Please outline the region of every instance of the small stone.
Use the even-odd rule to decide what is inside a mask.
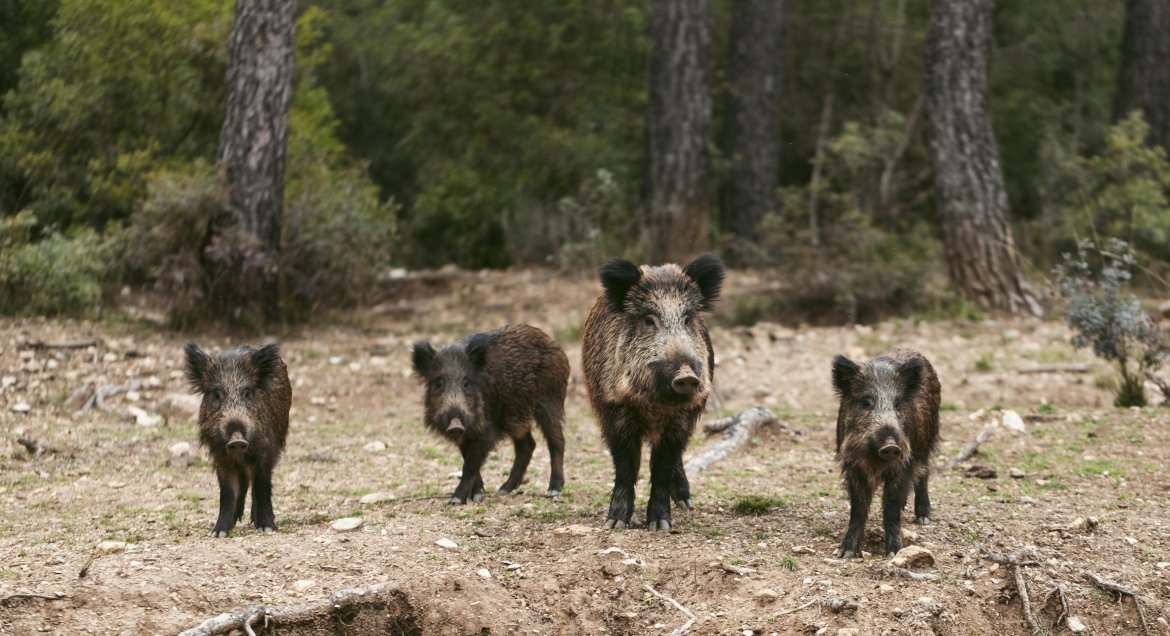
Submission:
[[[443,548],[448,549],[458,549],[458,544],[451,540],[446,538],[441,538],[436,540],[435,544]]]
[[[792,553],[795,555],[809,554],[807,555],[815,554],[816,551],[812,547],[799,545],[793,545],[792,548]]]
[[[1138,544],[1138,540],[1136,538],[1132,537],[1124,537],[1124,541],[1130,545],[1132,546],[1136,546]]]
[[[1155,564],[1158,569],[1165,569],[1170,568],[1170,562],[1159,562]]]
[[[1036,500],[1030,496],[1024,495],[1019,498],[1019,503],[1024,504],[1035,504]]]
[[[1026,430],[1022,417],[1016,411],[1008,409],[1001,412],[1001,424],[1005,427],[1015,432],[1022,433]]]
[[[101,554],[110,554],[119,553],[125,551],[127,547],[127,543],[120,541],[103,541],[96,546],[96,551]]]
[[[858,636],[859,632],[859,628],[840,628],[837,632],[837,636]]]
[[[178,457],[187,454],[191,451],[191,444],[187,442],[179,442],[169,447],[169,452],[174,456]]]
[[[933,554],[928,550],[919,546],[907,546],[898,551],[890,563],[896,567],[911,567],[934,564],[934,559]]]
[[[1009,329],[1004,332],[1002,336],[1004,340],[1009,341],[1020,339],[1021,333],[1018,329]]]
[[[883,593],[891,593],[896,589],[892,585],[886,584],[881,584],[879,587],[879,591]]]
[[[980,465],[974,465],[967,468],[965,472],[967,476],[982,479],[994,479],[997,475],[997,471],[993,468]]]
[[[149,413],[143,409],[135,406],[128,406],[127,411],[134,416],[136,424],[143,427],[151,427],[156,426],[161,423],[163,418],[158,415],[154,415]]]
[[[343,362],[343,358],[339,356],[333,356],[328,359],[329,364],[334,366],[339,365]]]
[[[476,574],[481,577],[486,579],[490,579],[492,575],[491,575],[490,571],[486,568],[481,568],[477,570]]]
[[[932,615],[938,615],[942,610],[941,606],[930,597],[923,596],[919,598],[917,602],[920,608]]]
[[[461,479],[462,477],[462,472],[461,470],[459,471],[454,471],[448,474],[447,477],[449,479]]]
[[[365,451],[370,452],[381,452],[385,451],[387,447],[385,443],[381,441],[373,441],[368,443],[363,447]]]
[[[778,597],[778,593],[771,589],[766,588],[758,590],[753,596],[758,603],[773,603]]]
[[[15,376],[3,376],[0,380],[0,389],[5,389],[16,384],[17,380]]]
[[[395,494],[388,492],[375,492],[364,495],[360,499],[360,503],[366,505],[391,501],[398,499]]]
[[[310,399],[310,404],[316,406],[321,406],[326,405],[328,401],[327,398],[320,396],[311,396]]]
[[[1014,479],[1022,479],[1026,477],[1027,473],[1020,469],[1016,468],[1009,468],[1009,476]]]
[[[567,526],[555,529],[553,533],[564,534],[569,534],[579,536],[586,535],[598,531],[598,529],[588,526],[580,524],[571,524]]]
[[[316,585],[316,581],[312,579],[302,579],[293,582],[291,586],[294,591],[302,593],[312,588]]]
[[[346,517],[334,521],[330,526],[334,531],[345,532],[354,531],[362,527],[364,522],[361,517]]]
[[[17,413],[27,413],[31,411],[31,406],[26,402],[19,402],[10,406],[10,411]]]
[[[1080,633],[1087,630],[1086,626],[1079,617],[1071,616],[1066,619],[1066,625],[1071,632],[1076,633]]]

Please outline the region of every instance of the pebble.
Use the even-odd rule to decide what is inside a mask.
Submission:
[[[187,442],[179,442],[169,447],[169,452],[175,456],[181,456],[190,452],[191,448],[191,444]]]
[[[316,585],[316,581],[312,579],[301,579],[292,583],[292,589],[298,592],[304,592],[310,589]]]
[[[368,443],[364,446],[364,450],[368,452],[380,452],[385,451],[387,447],[385,443],[381,441],[373,441]]]
[[[1021,433],[1025,432],[1025,426],[1022,417],[1014,410],[1007,409],[1001,412],[1001,424],[1010,430]]]
[[[919,598],[917,602],[920,607],[932,615],[938,615],[942,610],[941,606],[930,597],[923,596]]]
[[[879,587],[879,591],[883,593],[891,593],[896,589],[892,585],[886,584],[881,584]]]
[[[1019,498],[1019,503],[1024,504],[1035,504],[1036,500],[1030,496],[1024,495]]]
[[[366,505],[391,501],[398,499],[395,494],[388,492],[375,492],[364,495],[360,499],[360,503]]]
[[[27,413],[31,411],[30,405],[26,402],[19,402],[10,406],[10,410],[17,413]]]
[[[1086,625],[1077,617],[1071,616],[1066,619],[1066,625],[1071,632],[1080,633],[1087,630]]]
[[[1016,468],[1010,468],[1008,472],[1010,477],[1014,479],[1023,479],[1028,475],[1023,470]]]
[[[339,356],[333,356],[328,359],[329,364],[335,366],[341,364],[343,360],[343,358]]]
[[[105,554],[110,554],[119,553],[125,551],[127,547],[126,542],[116,541],[103,541],[97,545],[96,549],[98,553]]]
[[[486,568],[479,568],[476,573],[479,576],[486,579],[490,579],[491,575],[490,571]]]
[[[580,536],[587,535],[594,532],[598,532],[599,530],[593,527],[580,524],[571,524],[565,527],[554,529],[554,533],[563,534],[568,534]]]
[[[808,546],[795,545],[791,547],[793,555],[810,554],[808,555],[815,554],[816,550]]]
[[[859,628],[840,628],[837,632],[837,636],[858,636],[859,632]]]
[[[1132,537],[1124,537],[1124,541],[1130,545],[1132,546],[1136,546],[1138,544],[1138,540],[1136,538]]]
[[[1170,562],[1159,562],[1155,564],[1158,569],[1165,569],[1170,568]]]
[[[135,419],[136,425],[144,427],[151,427],[156,426],[162,422],[162,416],[151,414],[143,409],[135,406],[128,406],[127,410]]]
[[[458,544],[451,540],[446,538],[441,538],[436,540],[435,544],[443,548],[448,549],[458,549]]]
[[[362,527],[364,522],[361,517],[347,517],[336,520],[331,524],[331,528],[336,531],[343,532],[353,531]]]
[[[8,387],[16,384],[17,380],[15,376],[3,376],[3,378],[0,378],[0,389],[5,389]]]
[[[762,603],[773,603],[778,597],[778,593],[771,589],[765,588],[759,590],[753,595],[756,601]]]
[[[924,565],[929,565],[934,563],[934,558],[932,553],[928,550],[919,546],[907,546],[898,551],[890,563],[896,567],[902,567]]]

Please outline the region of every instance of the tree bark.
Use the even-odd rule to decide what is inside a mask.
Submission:
[[[925,89],[929,145],[950,280],[964,296],[981,308],[1043,315],[1037,296],[1022,277],[1008,218],[1007,196],[989,109],[988,76],[994,0],[931,0],[927,51]]]
[[[224,168],[228,184],[230,213],[216,223],[214,233],[220,236],[233,229],[253,238],[253,252],[222,260],[245,262],[241,273],[246,277],[260,277],[254,284],[260,289],[260,300],[266,319],[274,319],[280,301],[275,267],[280,245],[286,144],[293,85],[296,0],[236,0],[225,86],[225,116],[220,135],[218,158]]]
[[[757,228],[764,216],[777,208],[776,190],[779,184],[780,132],[779,98],[782,63],[783,0],[738,0],[732,4],[729,61],[730,90],[727,97],[727,113],[724,137],[724,151],[732,161],[727,182],[721,197],[721,230],[729,235],[730,251],[725,255],[730,263],[742,265],[751,258],[754,244],[758,243]]]
[[[707,248],[708,180],[708,145],[711,116],[710,77],[711,28],[709,0],[650,0],[650,49],[648,63],[647,160],[642,241],[648,262],[681,262]]]
[[[1113,116],[1114,121],[1124,119],[1135,110],[1141,110],[1150,128],[1148,143],[1166,145],[1170,131],[1170,4],[1163,0],[1127,0],[1117,92],[1115,96]]]

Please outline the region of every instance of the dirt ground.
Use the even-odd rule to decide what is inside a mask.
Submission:
[[[682,627],[689,616],[648,590],[672,599],[694,617],[687,634],[1028,634],[1013,569],[984,557],[1034,547],[1021,570],[1039,628],[1047,630],[1060,612],[1055,587],[1062,589],[1071,616],[1051,633],[1139,634],[1144,631],[1134,598],[1117,599],[1082,576],[1086,570],[1136,591],[1151,634],[1170,634],[1170,410],[1112,408],[1107,365],[1069,347],[1069,331],[1057,321],[889,322],[873,327],[794,328],[771,324],[729,326],[736,296],[767,283],[751,272],[731,272],[714,332],[719,399],[709,418],[766,405],[788,426],[763,429],[744,450],[691,479],[697,509],[675,512],[676,532],[602,531],[613,470],[587,405],[580,373],[580,327],[599,285],[537,271],[398,276],[387,301],[334,323],[279,333],[294,388],[289,444],[274,479],[278,533],[264,536],[245,524],[224,541],[207,538],[219,505],[214,477],[195,436],[194,400],[183,380],[181,346],[190,338],[211,349],[235,345],[234,338],[176,333],[158,326],[151,306],[134,297],[103,322],[0,320],[0,634],[174,634],[221,614],[258,604],[303,609],[311,619],[255,627],[257,633],[660,634]],[[549,457],[541,439],[521,494],[464,506],[446,505],[460,468],[457,450],[422,429],[421,389],[410,373],[409,345],[419,337],[441,342],[510,322],[530,322],[560,340],[574,366],[568,400],[566,486],[559,500],[543,499]],[[942,438],[931,483],[936,516],[930,526],[905,525],[905,543],[930,550],[934,561],[909,568],[934,580],[909,579],[876,553],[850,562],[831,557],[848,522],[848,505],[833,459],[835,405],[828,364],[836,352],[864,358],[896,345],[919,349],[931,359],[943,384]],[[367,602],[312,614],[338,590],[384,584]],[[489,493],[505,480],[513,450],[499,446],[484,469]],[[951,468],[947,462],[980,431],[995,426],[978,455]],[[871,517],[865,546],[880,553],[880,520]],[[127,387],[86,409],[87,391]],[[330,523],[349,516],[362,519],[357,531],[334,531]],[[637,493],[643,511],[648,487],[645,467]],[[697,433],[688,455],[714,442]],[[33,456],[17,438],[50,448]],[[77,349],[37,346],[93,340]],[[1029,373],[1038,365],[1074,370]],[[751,496],[768,498],[747,511]]]

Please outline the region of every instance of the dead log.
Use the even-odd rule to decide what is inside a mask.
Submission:
[[[1081,363],[1054,363],[1052,364],[1039,364],[1020,368],[1016,371],[1021,374],[1054,373],[1087,373],[1091,371],[1092,365]]]
[[[294,623],[330,613],[341,607],[376,602],[380,593],[394,589],[400,585],[396,582],[386,582],[363,588],[353,588],[340,590],[324,601],[285,608],[258,604],[233,612],[224,613],[206,620],[198,626],[181,632],[179,636],[212,636],[226,634],[236,630],[251,631],[251,626],[259,622]]]
[[[787,425],[779,420],[768,408],[757,406],[748,409],[733,417],[715,421],[704,426],[705,430],[723,430],[723,436],[709,448],[687,460],[684,465],[688,478],[693,479],[697,474],[736,451],[749,441],[760,427],[771,424],[787,429]]]

